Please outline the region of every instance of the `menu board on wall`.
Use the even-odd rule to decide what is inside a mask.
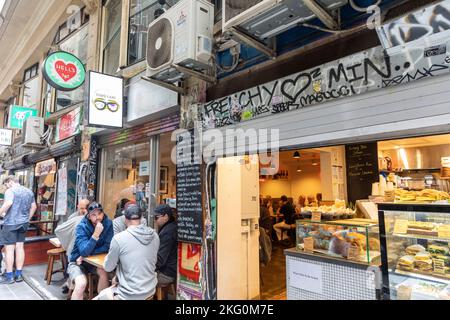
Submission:
[[[67,213],[67,201],[68,203],[67,194],[67,181],[68,175],[67,168],[63,168],[59,170],[58,171],[58,175],[57,194],[56,207],[56,211],[55,215],[59,216],[60,215],[66,215]]]
[[[379,181],[378,163],[377,142],[373,143],[369,143],[348,145],[345,146],[346,154],[347,184],[348,198],[348,203],[356,203],[356,200],[367,199],[372,191],[372,184]]]
[[[178,224],[178,240],[182,242],[197,243],[202,243],[203,231],[202,189],[201,168],[200,154],[198,151],[198,145],[195,145],[195,141],[194,134],[185,134],[178,135],[177,140],[177,202]]]

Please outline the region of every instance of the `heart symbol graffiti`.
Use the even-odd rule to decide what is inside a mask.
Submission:
[[[301,73],[294,79],[288,79],[283,82],[281,86],[281,90],[282,94],[288,98],[293,102],[295,102],[300,95],[311,85],[312,81],[311,75],[308,73]],[[290,93],[288,93],[293,91],[297,85],[297,84],[300,79],[304,79],[308,80],[306,82],[297,93],[293,97]],[[285,87],[292,85],[294,87],[289,90]]]
[[[77,67],[72,63],[66,63],[60,60],[55,63],[55,69],[56,71],[63,81],[67,82],[69,81],[76,76],[77,72]]]

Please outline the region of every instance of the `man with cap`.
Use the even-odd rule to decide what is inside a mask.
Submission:
[[[132,205],[137,205],[137,203],[133,200],[125,204],[124,208],[123,215],[116,217],[113,221],[113,225],[114,235],[115,235],[126,230],[128,226],[127,226],[125,217],[124,213],[127,208]],[[141,219],[141,224],[146,225],[147,225],[147,221],[143,216]]]
[[[163,286],[167,286],[167,285],[175,282],[177,269],[177,224],[172,209],[169,205],[165,204],[157,207],[154,211],[154,220],[157,227],[160,240],[160,245],[158,253],[158,261],[156,267],[158,274],[158,285]]]
[[[113,226],[111,220],[104,214],[102,206],[98,202],[93,202],[88,207],[88,212],[78,225],[76,231],[75,243],[70,256],[70,262],[68,268],[68,273],[71,281],[75,283],[75,287],[71,299],[74,300],[82,300],[87,283],[86,273],[95,273],[99,275],[98,288],[98,292],[108,287],[109,283],[108,274],[104,269],[95,267],[83,261],[83,258],[94,255],[108,252],[113,235]]]
[[[112,240],[109,252],[104,263],[104,271],[111,272],[116,269],[117,284],[102,291],[94,300],[140,300],[151,299],[156,290],[157,281],[156,270],[157,256],[159,245],[159,239],[158,235],[152,228],[148,227],[141,223],[142,216],[142,212],[137,205],[133,204],[126,208],[124,213],[127,229],[121,233],[115,234]]]

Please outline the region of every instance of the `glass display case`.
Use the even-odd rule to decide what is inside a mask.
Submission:
[[[351,219],[347,220],[326,221],[298,220],[296,223],[296,228],[297,250],[317,254],[325,255],[334,258],[350,260],[370,265],[379,265],[381,261],[380,258],[380,246],[378,224],[376,221],[365,219]]]
[[[383,285],[383,295],[385,299],[400,300],[450,300],[450,256],[449,252],[450,234],[450,205],[420,204],[415,205],[397,204],[379,204],[379,213],[382,261]]]

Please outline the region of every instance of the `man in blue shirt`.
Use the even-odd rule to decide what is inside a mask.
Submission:
[[[24,244],[29,222],[37,208],[32,191],[20,185],[15,176],[9,176],[3,182],[6,188],[4,203],[0,210],[0,216],[5,219],[1,228],[0,239],[0,244],[5,246],[6,273],[0,278],[0,284],[10,284],[23,281],[22,270],[25,258]],[[16,272],[14,276],[13,271],[14,259],[16,263]]]
[[[98,203],[94,202],[89,205],[87,214],[78,225],[76,229],[76,236],[74,245],[70,257],[70,262],[68,268],[68,272],[71,282],[75,282],[75,287],[71,299],[74,300],[83,300],[83,296],[87,283],[86,273],[97,273],[99,277],[98,288],[98,293],[109,286],[109,281],[107,272],[101,268],[97,268],[83,261],[83,258],[93,255],[108,253],[112,239],[114,234],[112,221],[104,214],[102,206]]]

